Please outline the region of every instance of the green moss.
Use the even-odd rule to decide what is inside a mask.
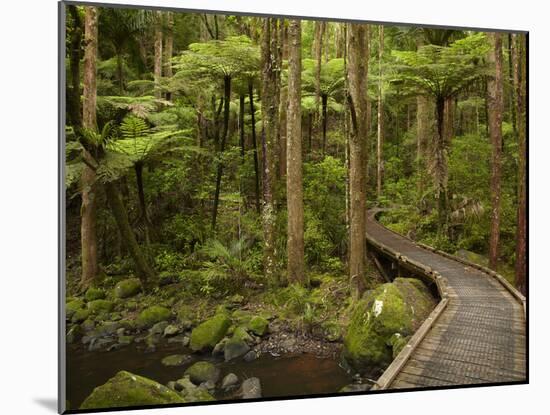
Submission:
[[[221,313],[204,322],[194,329],[191,334],[190,347],[193,351],[200,351],[212,349],[225,335],[231,323],[230,320],[226,314]]]
[[[88,396],[80,407],[82,409],[117,408],[122,407],[146,405],[158,405],[174,403],[185,403],[186,401],[182,396],[166,387],[154,381],[125,371],[121,371],[103,385],[94,389],[92,393]]]
[[[100,299],[104,299],[106,295],[104,290],[103,290],[99,288],[91,287],[86,292],[85,297],[87,301],[92,301]]]
[[[344,341],[343,355],[350,366],[359,372],[363,372],[382,368],[389,364],[404,345],[403,340],[413,333],[429,314],[435,305],[435,301],[426,286],[421,281],[410,279],[398,278],[392,283],[384,284],[369,292],[355,305]]]
[[[138,278],[131,278],[119,282],[114,289],[114,296],[117,298],[126,298],[134,296],[140,292],[142,288],[141,283]]]
[[[210,381],[215,383],[218,381],[220,374],[220,370],[213,364],[209,362],[204,361],[200,361],[195,363],[186,370],[184,374],[188,376],[193,383],[198,385],[203,382]]]
[[[72,316],[71,321],[74,323],[80,323],[84,321],[89,318],[90,313],[91,313],[89,309],[88,309],[82,308],[84,309],[78,309]]]
[[[170,310],[164,307],[160,306],[152,306],[143,310],[139,315],[136,321],[138,327],[143,328],[150,327],[155,324],[162,321],[169,320],[171,316]]]
[[[66,316],[69,320],[72,317],[75,312],[85,307],[84,301],[80,299],[74,299],[72,300],[66,304]]]
[[[114,306],[114,304],[107,300],[99,299],[89,302],[88,302],[87,306],[91,313],[98,314],[111,312]]]
[[[410,338],[411,337],[404,337],[399,334],[400,333],[395,333],[390,339],[388,343],[392,348],[392,357],[395,359],[397,356],[405,346]]]
[[[269,323],[265,318],[258,316],[256,316],[252,318],[248,324],[248,329],[258,336],[262,336],[267,332]]]

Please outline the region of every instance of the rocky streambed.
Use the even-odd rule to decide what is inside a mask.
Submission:
[[[246,302],[241,296],[235,296],[216,307],[209,318],[198,320],[192,308],[185,304],[174,304],[174,300],[158,301],[158,297],[143,297],[134,280],[121,281],[111,292],[91,288],[83,298],[71,298],[67,304],[67,396],[71,409],[84,409],[152,405],[231,399],[314,395],[367,390],[430,312],[435,302],[427,287],[419,280],[398,278],[394,282],[380,285],[346,308],[334,308],[333,313],[349,313],[349,325],[337,325],[338,316],[329,323],[308,324],[298,315],[292,321],[284,317],[284,309],[265,308],[261,303]]]

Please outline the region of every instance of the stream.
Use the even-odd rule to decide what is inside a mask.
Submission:
[[[89,351],[81,346],[67,346],[67,396],[72,408],[78,408],[94,388],[103,384],[122,369],[154,380],[163,384],[181,378],[188,367],[198,360],[207,360],[215,363],[221,369],[221,378],[232,371],[242,380],[249,377],[256,377],[260,379],[262,388],[262,397],[281,397],[305,395],[334,393],[344,386],[352,382],[351,377],[340,367],[337,359],[329,358],[319,358],[312,354],[305,353],[288,356],[274,357],[270,355],[263,355],[253,362],[245,362],[239,359],[227,362],[209,355],[196,355],[176,343],[160,343],[155,352],[146,352],[134,344],[121,349],[110,351]],[[161,359],[172,354],[191,354],[192,359],[182,367],[166,367],[161,364]],[[215,394],[216,399],[224,399],[223,395]]]

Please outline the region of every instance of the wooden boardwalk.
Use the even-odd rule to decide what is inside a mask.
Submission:
[[[389,389],[443,387],[456,385],[519,382],[526,382],[526,342],[525,298],[494,272],[416,243],[387,229],[378,223],[371,211],[367,221],[367,239],[371,247],[398,263],[402,267],[421,274],[435,281],[441,296],[441,301],[398,356],[382,375],[373,389]]]

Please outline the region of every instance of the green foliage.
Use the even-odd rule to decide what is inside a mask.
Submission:
[[[210,294],[214,292],[218,295],[232,293],[242,288],[246,280],[252,277],[254,273],[253,267],[256,262],[251,250],[250,243],[242,239],[234,241],[227,245],[217,240],[209,240],[201,249],[201,253],[208,259],[203,264],[202,272],[203,282],[201,289],[203,293]]]

